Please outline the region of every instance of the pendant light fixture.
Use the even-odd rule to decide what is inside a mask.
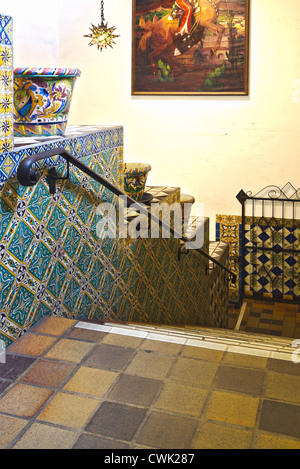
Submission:
[[[120,36],[113,34],[116,28],[115,26],[108,28],[107,23],[105,25],[104,12],[104,0],[101,0],[101,24],[97,26],[92,24],[90,29],[91,33],[87,35],[83,36],[91,38],[91,40],[88,46],[97,45],[97,49],[101,51],[109,45],[112,49],[112,44],[116,44],[113,39]]]

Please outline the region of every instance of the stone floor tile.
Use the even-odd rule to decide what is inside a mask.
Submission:
[[[143,377],[139,376],[135,376],[126,374],[122,374],[110,392],[107,398],[112,400],[121,402],[145,406],[149,406],[161,390],[163,386],[163,381]]]
[[[259,398],[251,397],[246,395],[236,394],[218,391],[213,391],[211,399],[205,417],[208,419],[249,427],[253,427],[255,423],[259,402]]]
[[[98,342],[102,340],[107,334],[108,333],[94,330],[79,328],[75,327],[65,334],[65,338],[75,339],[82,340],[89,342]]]
[[[197,426],[197,421],[190,418],[158,412],[152,412],[147,418],[136,439],[137,443],[148,447],[152,447],[162,449],[186,449],[191,448],[192,442]]]
[[[36,358],[29,357],[10,354],[6,354],[6,358],[5,363],[0,363],[0,377],[4,379],[12,380],[13,381],[17,379],[21,375],[36,361]]]
[[[156,408],[168,411],[196,416],[200,416],[207,396],[208,391],[187,385],[169,381],[165,383],[163,390],[154,404]]]
[[[175,361],[175,357],[161,354],[153,351],[140,350],[134,357],[129,365],[125,370],[126,374],[134,374],[155,379],[164,379],[168,373]]]
[[[73,428],[83,428],[92,415],[96,410],[99,404],[99,401],[93,398],[83,396],[75,395],[69,393],[59,392],[49,403],[43,410],[38,417],[38,420],[46,421],[55,424]]]
[[[170,375],[170,379],[186,383],[191,385],[208,387],[211,385],[218,367],[218,363],[212,363],[199,360],[192,359],[186,358],[179,358]]]
[[[131,441],[136,433],[139,427],[144,419],[147,412],[147,409],[127,405],[118,403],[108,402],[104,402],[97,411],[85,429],[85,431],[112,438],[125,441]]]
[[[266,397],[272,398],[285,401],[288,401],[300,404],[300,376],[290,374],[278,373],[269,371],[267,379],[267,384],[265,394]]]
[[[30,386],[26,384],[18,383],[7,392],[0,400],[0,412],[4,412],[18,416],[28,418],[32,418],[41,408],[51,396],[53,393],[53,391],[49,389]]]
[[[47,425],[38,423],[34,423],[13,447],[12,449],[71,449],[78,436],[76,432],[69,430]]]
[[[300,449],[300,440],[297,441],[290,438],[285,437],[267,433],[259,432],[254,447],[256,449],[271,449],[275,450],[284,449]]]
[[[65,339],[63,338],[56,343],[47,353],[44,357],[53,359],[67,361],[75,363],[80,363],[83,358],[88,354],[95,345],[92,343],[88,342],[69,339]]]
[[[62,382],[66,380],[67,376],[74,370],[75,365],[67,363],[57,362],[56,361],[40,359],[21,379],[21,381],[29,384],[33,384],[41,386],[54,387],[58,387]]]
[[[8,350],[9,353],[14,353],[35,356],[37,357],[42,355],[57,341],[57,337],[53,337],[35,334],[28,332],[9,347]]]
[[[58,336],[62,335],[73,326],[75,325],[77,321],[65,318],[59,317],[50,316],[48,317],[44,317],[31,329],[35,332],[41,334],[46,334]]]
[[[274,359],[269,359],[268,362],[268,369],[271,371],[281,373],[285,373],[283,374],[289,373],[291,374],[300,376],[300,368],[299,363],[294,363],[291,361],[282,360]]]
[[[263,402],[260,418],[259,428],[264,431],[282,434],[294,437],[300,439],[300,406],[265,399]]]
[[[168,355],[177,355],[182,348],[182,344],[180,344],[169,342],[164,342],[157,340],[146,339],[143,343],[140,348],[144,350],[148,350],[157,352]]]
[[[0,449],[3,449],[19,434],[28,423],[28,420],[18,418],[6,415],[0,414]]]
[[[205,422],[201,428],[198,436],[194,445],[194,449],[249,449],[251,441],[253,432],[251,430],[241,429],[236,428],[231,426],[219,424],[212,422]]]
[[[238,392],[247,393],[258,396],[262,394],[265,376],[265,372],[263,370],[259,370],[237,367],[228,365],[224,366],[219,366],[216,374],[215,379],[213,384],[214,388],[234,391]]]
[[[223,358],[222,363],[227,364],[231,364],[235,366],[241,366],[249,368],[262,369],[266,369],[267,367],[268,362],[268,358],[266,357],[250,355],[251,354],[242,354],[229,352],[225,352]]]
[[[106,369],[115,370],[119,371],[126,367],[135,352],[135,349],[122,347],[102,343],[95,346],[92,352],[86,359],[84,362],[84,366]]]
[[[130,449],[130,445],[120,441],[113,439],[109,439],[96,435],[86,434],[82,434],[74,445],[72,449],[113,449],[111,450],[120,449]]]
[[[82,366],[79,369],[65,385],[63,389],[66,390],[100,397],[104,395],[112,385],[119,375],[118,373],[111,371],[99,369],[90,368]]]

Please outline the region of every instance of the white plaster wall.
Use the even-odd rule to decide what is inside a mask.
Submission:
[[[205,203],[205,215],[211,218],[211,238],[214,238],[215,214],[240,214],[240,206],[235,197],[240,189],[256,191],[269,184],[283,185],[289,181],[296,186],[300,186],[299,130],[300,116],[300,65],[299,45],[300,41],[300,0],[275,1],[271,0],[251,0],[250,33],[250,95],[246,97],[179,97],[131,96],[131,40],[132,0],[105,0],[105,18],[109,25],[117,26],[116,34],[120,34],[113,49],[106,49],[101,53],[95,46],[88,47],[89,40],[82,36],[88,33],[90,24],[100,23],[100,0],[67,0],[52,2],[52,9],[45,16],[43,4],[50,5],[45,0],[29,0],[2,0],[1,11],[14,15],[15,65],[75,66],[81,69],[82,74],[76,85],[69,124],[123,124],[125,131],[125,161],[135,161],[151,163],[153,168],[148,179],[149,184],[181,186],[182,192],[193,194],[198,202]]]

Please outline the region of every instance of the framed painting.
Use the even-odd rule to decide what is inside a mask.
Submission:
[[[132,45],[132,95],[248,95],[249,55],[249,0],[133,0]]]

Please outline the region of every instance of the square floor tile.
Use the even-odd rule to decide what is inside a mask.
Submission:
[[[0,400],[0,412],[4,412],[27,418],[32,418],[41,408],[51,396],[54,392],[52,390],[44,388],[40,388],[19,383],[9,390]]]
[[[47,425],[36,422],[32,425],[16,444],[13,447],[13,449],[53,449],[57,450],[62,449],[70,449],[73,445],[76,440],[77,436],[76,432],[69,430]]]
[[[111,450],[120,449],[129,449],[130,445],[114,439],[109,439],[95,435],[87,434],[82,434],[77,441],[73,447],[73,449],[113,449]]]
[[[212,420],[250,427],[254,426],[258,409],[259,399],[245,395],[214,391],[206,413],[206,418]]]
[[[139,405],[148,406],[152,403],[154,399],[163,387],[163,381],[148,378],[124,374],[120,376],[117,382],[112,389],[108,396],[108,400],[109,399],[125,403],[129,403]]]
[[[190,358],[194,358],[203,360],[215,362],[217,363],[221,361],[224,354],[224,352],[219,350],[215,350],[201,347],[188,346],[184,346],[183,350],[181,354],[182,357]]]
[[[285,449],[300,449],[300,440],[297,441],[290,438],[278,435],[265,433],[263,432],[259,432],[255,444],[255,449],[270,449],[274,450]]]
[[[35,358],[16,355],[6,354],[6,363],[0,363],[0,377],[6,379],[14,381],[30,367],[36,360]]]
[[[300,439],[300,406],[291,404],[268,400],[264,400],[263,403],[261,413],[259,426],[260,430],[287,435]]]
[[[261,356],[256,356],[248,354],[236,353],[226,352],[223,358],[222,363],[230,364],[236,366],[241,366],[249,368],[262,369],[266,369],[267,367],[268,362],[268,358]]]
[[[65,318],[50,316],[49,317],[45,317],[40,320],[33,328],[34,332],[42,334],[46,334],[58,336],[62,335],[73,326],[75,325],[77,321]]]
[[[126,367],[135,352],[135,349],[122,347],[106,344],[101,343],[101,344],[96,345],[92,353],[88,356],[84,362],[84,366],[106,369],[115,370],[119,371]]]
[[[198,421],[184,417],[176,416],[164,413],[152,412],[148,417],[137,437],[137,443],[143,445],[163,449],[186,449],[191,448],[192,441],[198,424]]]
[[[54,346],[44,357],[48,358],[67,361],[75,363],[80,363],[83,358],[87,355],[94,346],[94,343],[69,339],[60,339]]]
[[[282,360],[274,359],[269,359],[268,362],[268,369],[275,372],[282,373],[287,373],[300,376],[300,368],[299,363],[294,363],[291,361]]]
[[[208,391],[206,390],[174,382],[166,382],[163,390],[154,404],[154,407],[172,412],[186,414],[196,416],[200,416],[207,396]]]
[[[26,333],[26,334],[9,347],[8,350],[9,353],[15,353],[34,356],[38,357],[42,355],[57,341],[57,337],[44,336],[31,333]]]
[[[263,388],[265,373],[264,371],[230,366],[220,366],[217,371],[214,382],[214,387],[220,389],[230,390],[238,392],[247,393],[254,395],[261,395]]]
[[[265,397],[273,398],[279,400],[288,401],[300,404],[300,376],[289,374],[279,373],[273,372],[269,372],[267,379],[267,385],[265,393]]]
[[[75,327],[65,334],[66,338],[83,340],[86,341],[97,342],[102,340],[107,334],[104,332],[87,329],[83,329],[81,328]]]
[[[186,383],[187,384],[198,386],[209,387],[213,380],[218,367],[218,363],[205,362],[205,361],[186,358],[179,358],[170,375],[170,379]]]
[[[145,417],[147,409],[140,408],[117,403],[108,402],[104,402],[95,414],[85,429],[88,432],[126,441],[131,441]]]
[[[40,385],[41,386],[56,387],[60,385],[74,369],[75,365],[66,363],[58,362],[53,361],[49,360],[40,359],[21,379],[21,381],[30,384]]]
[[[83,365],[66,384],[63,389],[80,393],[88,394],[99,397],[104,395],[118,377],[118,373],[106,370],[83,367]]]
[[[155,379],[164,379],[168,373],[175,361],[175,357],[170,356],[161,354],[153,351],[144,350],[140,350],[134,357],[129,365],[126,369],[126,374],[134,374]]]
[[[60,392],[48,404],[38,417],[38,420],[46,421],[55,424],[73,428],[82,428],[87,422],[95,411],[99,404],[98,400],[92,398]]]
[[[103,344],[107,344],[114,345],[122,347],[131,348],[136,348],[140,345],[143,340],[143,338],[124,335],[111,333],[110,334],[106,334],[106,336],[102,341]]]
[[[28,423],[27,420],[17,418],[6,415],[0,414],[0,448],[3,449],[19,434]]]
[[[249,449],[252,437],[253,432],[250,430],[234,428],[235,427],[215,423],[213,422],[205,422],[201,428],[198,436],[194,445],[194,449]]]

